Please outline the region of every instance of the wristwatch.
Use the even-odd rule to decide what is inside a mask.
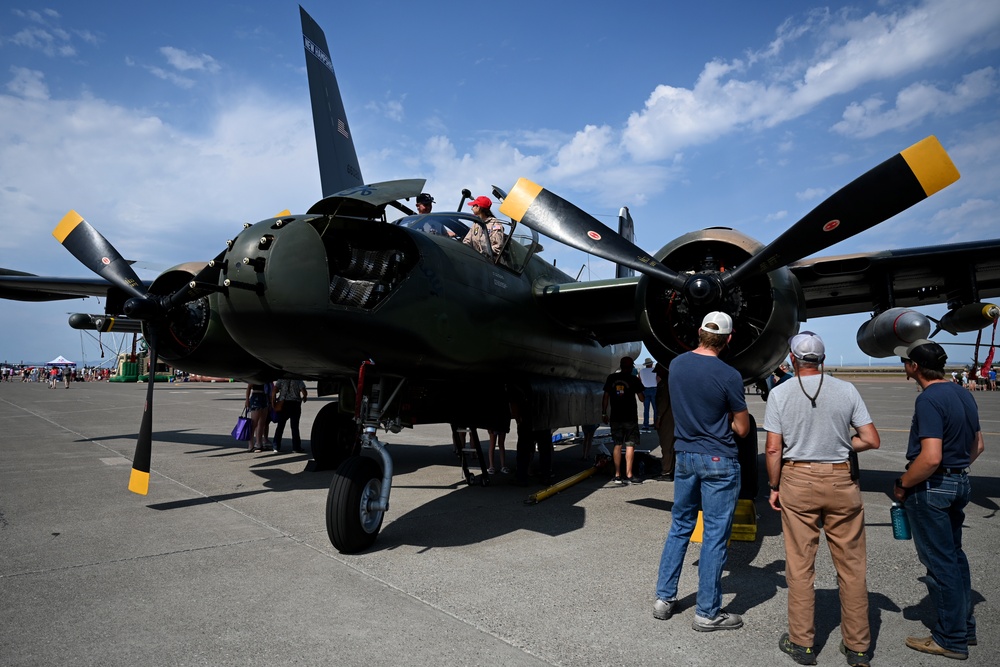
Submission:
[[[779,491],[780,483],[778,484],[771,484],[770,481],[768,485],[771,491]]]
[[[901,477],[897,477],[894,482],[894,485],[904,490],[904,491],[908,491],[910,487],[905,487],[902,483]]]

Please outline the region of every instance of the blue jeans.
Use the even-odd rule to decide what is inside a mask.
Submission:
[[[970,499],[971,488],[967,473],[955,474],[935,474],[917,486],[905,500],[905,506],[919,560],[927,569],[929,590],[938,618],[932,629],[932,637],[937,644],[951,651],[968,653],[967,641],[977,636],[971,594],[971,580],[968,560],[962,548],[962,527],[965,515],[964,510]]]
[[[699,561],[699,584],[697,596],[696,615],[706,618],[715,618],[720,613],[722,600],[721,581],[723,568],[727,559],[728,545],[734,513],[740,489],[740,465],[735,457],[721,457],[689,452],[676,452],[672,522],[662,552],[656,589],[656,597],[663,600],[676,600],[683,562],[690,539],[696,525],[698,509],[703,511],[703,538]]]
[[[648,428],[655,421],[657,413],[656,406],[656,397],[657,387],[648,387],[643,389],[644,401],[643,424],[643,428]],[[653,422],[650,419],[650,412],[651,408],[653,412]]]

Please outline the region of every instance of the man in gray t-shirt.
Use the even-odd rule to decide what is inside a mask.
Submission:
[[[824,530],[838,576],[841,607],[842,650],[852,665],[869,664],[871,643],[866,580],[866,543],[863,500],[849,463],[852,453],[880,447],[880,438],[860,394],[852,384],[823,374],[822,366],[826,350],[819,336],[805,331],[790,339],[791,361],[796,376],[771,390],[765,413],[766,459],[772,508],[781,512],[786,556],[786,579],[788,587],[788,632],[779,640],[779,648],[801,664],[814,664],[815,561],[820,529]]]

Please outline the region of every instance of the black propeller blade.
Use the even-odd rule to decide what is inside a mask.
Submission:
[[[499,208],[502,213],[549,237],[586,252],[633,269],[656,278],[679,290],[683,289],[686,279],[668,267],[661,264],[650,255],[608,227],[574,205],[525,178],[520,178]]]
[[[132,296],[145,299],[146,295],[141,289],[141,282],[131,267],[111,244],[76,211],[71,210],[63,218],[51,234],[76,258],[89,269]]]
[[[767,246],[731,272],[723,274],[723,285],[728,286],[736,284],[744,278],[790,264],[879,224],[958,180],[960,174],[935,136],[929,136],[875,167],[832,195]]]
[[[148,493],[151,457],[153,393],[158,356],[156,334],[156,321],[165,319],[172,308],[200,298],[212,290],[202,281],[214,274],[217,279],[224,252],[195,276],[193,280],[171,295],[164,297],[148,294],[142,291],[142,283],[129,265],[112,245],[77,212],[71,210],[54,229],[53,236],[87,267],[132,296],[125,304],[126,314],[149,323],[145,330],[150,356],[150,363],[144,408],[138,436],[128,489],[143,496]]]
[[[147,341],[149,345],[150,361],[147,378],[146,396],[133,461],[128,488],[132,492],[141,495],[147,495],[148,491],[151,463],[152,424],[153,392],[155,381],[156,366],[158,361],[157,347],[153,331],[150,326],[147,330]]]

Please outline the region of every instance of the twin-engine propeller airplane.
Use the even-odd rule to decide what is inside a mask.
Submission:
[[[103,329],[140,324],[155,364],[157,357],[192,373],[259,381],[291,376],[316,381],[320,395],[338,396],[319,411],[312,428],[311,448],[316,467],[337,467],[326,504],[330,541],[342,552],[359,552],[374,543],[389,505],[393,462],[376,432],[430,423],[482,428],[505,416],[512,401],[526,429],[534,431],[599,421],[602,383],[624,354],[636,357],[642,342],[662,363],[695,346],[698,324],[706,312],[724,309],[735,321],[734,337],[724,357],[750,383],[762,381],[788,352],[787,341],[807,318],[870,311],[875,315],[859,332],[859,344],[872,356],[891,356],[894,346],[928,334],[929,322],[912,307],[947,302],[951,330],[977,330],[990,323],[980,299],[1000,295],[1000,240],[810,259],[805,257],[882,222],[952,183],[960,176],[938,141],[931,136],[879,165],[843,188],[766,246],[732,229],[715,227],[687,233],[650,255],[633,244],[626,210],[618,234],[563,199],[522,178],[506,197],[500,210],[507,215],[501,249],[480,252],[459,241],[481,220],[462,212],[415,215],[405,203],[422,191],[424,180],[364,183],[324,33],[301,9],[304,44],[324,197],[302,215],[282,214],[243,228],[212,261],[177,265],[149,283],[141,281],[112,245],[76,212],[69,212],[52,233],[98,279],[59,279],[0,269],[0,298],[44,300],[93,295],[106,297],[106,315],[75,314],[74,325]],[[619,278],[580,283],[539,257],[538,232],[619,264]],[[129,488],[145,495],[150,473],[153,386],[149,383]],[[405,214],[391,223],[386,214],[390,208]],[[287,342],[287,331],[297,332],[294,345]]]

